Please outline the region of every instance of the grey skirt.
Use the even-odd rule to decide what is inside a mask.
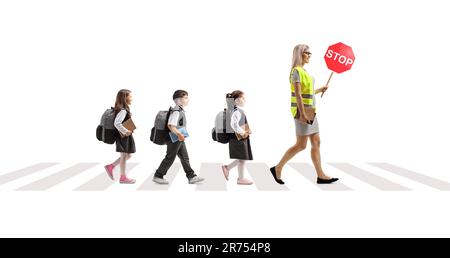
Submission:
[[[312,124],[313,125],[308,124],[304,124],[299,121],[301,120],[295,119],[294,118],[295,123],[296,133],[297,136],[305,136],[314,134],[319,133],[319,126],[317,118],[317,115],[316,115]]]

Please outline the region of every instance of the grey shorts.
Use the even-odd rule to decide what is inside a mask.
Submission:
[[[317,118],[317,115],[316,115],[312,124],[313,125],[307,124],[302,124],[298,119],[294,119],[295,123],[296,133],[297,136],[305,136],[314,134],[319,133],[319,126]]]

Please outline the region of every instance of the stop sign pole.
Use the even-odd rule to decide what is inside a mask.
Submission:
[[[334,73],[341,73],[350,70],[354,62],[355,58],[351,47],[340,42],[330,46],[326,52],[324,58],[328,68],[332,71],[330,76],[326,84],[327,87]],[[323,91],[320,97],[323,97],[324,93]]]
[[[328,87],[328,85],[334,73],[335,72],[331,72],[331,73],[326,84],[326,87]],[[321,97],[322,98],[324,94],[324,92],[322,92]]]

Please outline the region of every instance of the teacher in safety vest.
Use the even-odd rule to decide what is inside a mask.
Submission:
[[[315,81],[313,77],[306,71],[304,67],[309,61],[312,54],[309,47],[303,44],[299,44],[293,49],[292,65],[290,73],[291,99],[291,111],[295,125],[296,133],[296,143],[288,149],[278,164],[270,169],[272,175],[277,183],[284,184],[281,179],[281,175],[283,168],[287,162],[291,159],[298,153],[306,148],[308,139],[311,141],[311,156],[317,175],[317,184],[329,184],[339,180],[336,178],[332,178],[326,175],[323,170],[321,164],[320,145],[319,126],[316,114],[316,103],[315,94],[325,92],[329,86],[324,86],[317,89],[314,88]]]

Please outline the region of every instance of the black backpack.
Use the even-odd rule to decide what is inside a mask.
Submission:
[[[215,127],[212,130],[212,139],[217,142],[224,144],[228,143],[229,141],[229,135],[227,132],[227,125],[226,121],[227,115],[227,109],[223,109],[225,110],[219,113],[216,117],[215,123]]]
[[[113,107],[110,107],[112,108],[106,110],[103,114],[101,118],[100,124],[97,127],[96,132],[96,136],[98,140],[108,144],[114,144],[116,140],[117,134],[117,130],[114,125],[115,116],[115,112]]]
[[[169,133],[170,131],[167,125],[169,117],[172,111],[172,107],[171,109],[170,107],[168,111],[159,111],[155,119],[154,126],[151,130],[150,140],[154,143],[160,145],[166,145],[169,139]]]

